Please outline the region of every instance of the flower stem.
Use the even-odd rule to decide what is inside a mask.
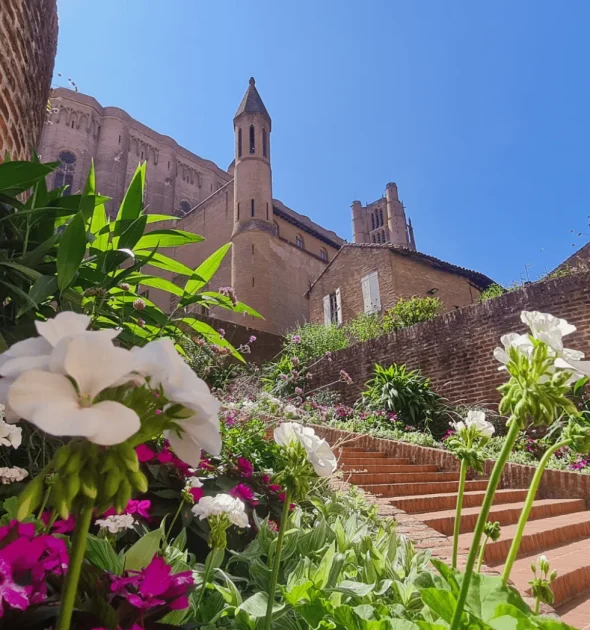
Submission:
[[[539,462],[529,488],[524,507],[521,513],[516,530],[506,561],[502,577],[503,582],[506,586],[510,577],[510,574],[518,553],[525,527],[529,517],[541,479],[549,460],[554,453],[561,448],[570,444],[572,440],[564,440],[557,443],[547,450]]]
[[[283,541],[287,525],[291,500],[291,490],[287,489],[284,503],[282,513],[275,554],[273,562],[273,567],[269,589],[268,598],[267,609],[265,621],[263,628],[266,630],[271,630],[273,606],[275,602],[275,596],[279,574]]]
[[[217,548],[212,548],[208,555],[206,559],[204,573],[203,582],[196,605],[196,611],[198,612],[200,608],[206,588],[208,582],[210,577],[212,567],[213,559],[217,554]]]
[[[43,498],[38,514],[37,519],[40,520],[47,504],[49,497],[51,493],[51,486],[47,486]]]
[[[173,527],[180,514],[181,511],[184,504],[184,500],[181,499],[181,501],[177,510],[172,520],[166,536],[164,542],[167,542],[171,535]]]
[[[86,498],[83,502],[76,520],[76,525],[73,537],[68,570],[65,579],[63,595],[58,622],[56,630],[70,630],[70,626],[77,592],[80,575],[85,553],[88,533],[90,527],[94,505],[94,500]]]
[[[474,533],[472,543],[468,557],[463,580],[457,603],[451,623],[450,630],[458,630],[461,618],[467,597],[470,582],[484,529],[503,470],[517,437],[520,428],[517,418],[513,417],[511,425],[505,440],[504,446],[499,454],[491,474],[488,485]]]
[[[486,535],[482,544],[481,545],[478,558],[476,572],[480,572],[484,557],[485,553],[485,550],[489,537]]]
[[[540,611],[540,598],[537,597],[535,601],[535,615],[538,615]]]
[[[463,498],[468,467],[466,460],[462,460],[460,468],[460,478],[457,499],[455,523],[454,524],[453,544],[452,563],[452,568],[457,568],[458,546],[458,538],[460,533],[461,517]]]

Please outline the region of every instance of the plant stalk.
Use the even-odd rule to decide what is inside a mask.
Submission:
[[[476,572],[480,572],[484,557],[485,553],[485,550],[489,537],[486,535],[482,544],[481,545],[478,558]]]
[[[457,568],[458,548],[458,539],[460,532],[461,516],[464,493],[465,486],[468,468],[466,460],[462,460],[460,467],[460,476],[457,500],[455,521],[454,526],[452,561],[452,568]]]
[[[37,517],[38,520],[41,520],[42,515],[44,511],[50,496],[51,492],[51,486],[47,486],[43,498]]]
[[[288,489],[285,496],[275,554],[273,561],[273,568],[269,590],[268,597],[267,609],[264,626],[264,630],[271,630],[272,614],[280,567],[281,556],[284,536],[286,531],[292,492]]]
[[[64,592],[57,626],[55,630],[70,630],[71,621],[76,597],[78,589],[78,585],[85,553],[88,534],[92,518],[94,503],[93,499],[85,498],[79,511],[77,518],[70,555],[69,565],[64,585]]]
[[[529,517],[541,479],[549,460],[554,453],[561,448],[570,444],[572,440],[565,440],[557,443],[547,450],[539,462],[529,488],[524,507],[520,516],[517,527],[506,561],[502,577],[503,582],[506,586],[509,580],[512,568],[517,557],[525,527]]]
[[[196,611],[199,612],[200,608],[206,588],[208,582],[210,577],[213,558],[216,554],[216,548],[212,548],[207,557],[205,565],[205,569],[204,573],[203,582],[196,605]]]
[[[165,542],[167,542],[170,537],[172,533],[172,529],[179,516],[181,511],[184,504],[184,501],[181,497],[181,501],[179,506],[173,518],[169,527],[168,532],[165,538]]]
[[[468,556],[464,577],[453,617],[451,623],[450,630],[458,630],[465,603],[481,540],[493,501],[495,493],[500,481],[503,470],[516,440],[520,429],[517,418],[513,418],[504,446],[497,459],[491,474],[486,492],[474,533],[473,541]]]

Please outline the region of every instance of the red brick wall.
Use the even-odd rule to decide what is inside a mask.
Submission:
[[[498,371],[498,364],[492,354],[494,348],[500,344],[500,337],[507,332],[525,332],[526,328],[520,321],[521,310],[538,310],[565,318],[578,327],[578,331],[567,338],[567,347],[584,351],[590,357],[590,271],[567,276],[535,284],[491,300],[447,313],[431,321],[410,327],[333,354],[332,362],[323,361],[314,371],[313,388],[338,380],[339,371],[344,368],[355,382],[348,386],[340,383],[336,386],[342,394],[344,402],[351,404],[357,399],[365,383],[371,376],[374,363],[389,365],[393,363],[405,364],[412,368],[420,368],[423,374],[430,378],[434,390],[456,404],[496,403],[500,400],[497,388],[505,379],[505,374]]]
[[[31,150],[37,148],[45,116],[45,107],[48,99],[57,43],[58,20],[56,0],[0,0],[0,162],[7,151],[13,159],[25,159],[31,156]]]

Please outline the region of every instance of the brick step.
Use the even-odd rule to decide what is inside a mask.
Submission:
[[[388,484],[405,483],[458,481],[460,476],[458,472],[421,472],[399,473],[363,473],[352,473],[349,479],[350,483],[363,486],[370,484]]]
[[[580,630],[590,630],[590,591],[586,591],[577,597],[558,607],[557,611],[562,621],[571,626]]]
[[[346,447],[346,446],[338,449],[339,453],[363,453],[367,452],[366,449],[353,447]]]
[[[341,458],[340,456],[341,461],[347,461],[350,459],[386,459],[387,457],[386,453],[378,451],[364,451],[346,452],[340,452]]]
[[[366,457],[360,458],[346,458],[340,460],[340,465],[349,466],[356,468],[362,468],[368,465],[409,465],[410,463],[408,458],[396,458],[378,459]]]
[[[535,501],[531,510],[529,519],[533,520],[565,514],[586,511],[586,503],[584,499],[547,499]],[[503,504],[494,504],[487,521],[499,521],[501,526],[511,525],[517,523],[525,503],[524,501]],[[440,511],[422,514],[419,519],[430,527],[448,536],[452,536],[455,518],[455,509]],[[462,509],[460,533],[470,532],[474,530],[480,511],[480,507],[471,507]]]
[[[432,512],[439,510],[450,510],[456,505],[457,497],[456,491],[451,493],[431,494],[424,494],[413,496],[401,497],[390,502],[407,513],[418,514]],[[527,494],[527,489],[502,489],[497,491],[495,497],[497,502],[506,503],[525,501]],[[480,491],[468,491],[464,493],[463,509],[481,505],[485,494],[485,490]]]
[[[520,555],[527,555],[545,552],[549,548],[575,541],[585,537],[590,537],[590,511],[584,511],[536,520],[528,522],[523,535],[520,548]],[[490,566],[504,562],[508,552],[517,526],[513,524],[502,528],[500,539],[495,542],[489,541],[486,547],[484,561]],[[472,532],[459,535],[459,547],[465,549],[469,549],[473,536]],[[590,555],[587,551],[586,556],[590,562]]]
[[[341,467],[344,472],[369,473],[403,473],[434,472],[438,472],[438,466],[434,465],[404,465],[372,464],[363,467],[355,468],[354,466],[346,465]]]
[[[395,497],[410,496],[422,494],[432,494],[456,492],[458,489],[458,481],[444,481],[442,482],[395,483],[383,484],[368,484],[360,485],[364,490],[373,494],[385,497]],[[484,490],[487,486],[487,480],[479,481],[466,481],[466,491]],[[392,503],[398,505],[396,501]]]
[[[558,576],[551,586],[555,596],[555,607],[559,607],[565,603],[583,594],[590,597],[590,556],[587,539],[582,539],[551,548],[543,548],[542,552],[547,556],[552,570],[557,570]],[[522,593],[526,593],[530,588],[529,582],[533,577],[531,569],[531,563],[535,562],[539,554],[535,553],[517,559],[511,573],[511,579],[515,585]],[[590,623],[590,616],[585,620]],[[496,565],[499,569],[501,564]]]

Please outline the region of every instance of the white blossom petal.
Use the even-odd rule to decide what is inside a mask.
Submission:
[[[104,446],[109,446],[121,443],[136,433],[140,429],[141,425],[139,417],[135,411],[116,401],[103,401],[81,410],[83,417],[83,422],[97,426],[97,430],[88,436],[89,441]]]
[[[85,332],[87,329],[91,319],[89,316],[69,311],[65,311],[56,315],[55,317],[44,322],[39,321],[35,322],[38,333],[54,348],[62,339]]]
[[[6,351],[0,355],[0,375],[7,377],[15,377],[19,375],[24,371],[32,369],[45,369],[48,364],[49,355],[52,349],[49,343],[45,340],[41,338],[31,338],[15,343]]]
[[[56,406],[72,410],[78,407],[78,397],[74,387],[66,377],[56,374],[41,371],[31,370],[19,376],[8,389],[8,402],[10,406],[18,416],[31,421],[37,410]]]

